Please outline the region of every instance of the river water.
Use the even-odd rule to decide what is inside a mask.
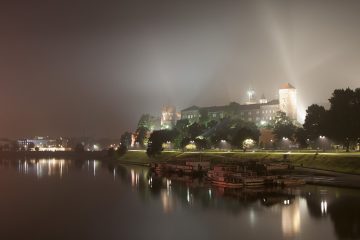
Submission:
[[[166,177],[157,177],[150,174],[147,168],[132,166],[113,166],[93,160],[86,161],[60,160],[51,159],[34,161],[0,160],[0,239],[162,239],[166,240],[181,239],[324,239],[360,239],[360,191],[356,190],[317,186],[307,186],[285,189],[257,189],[231,190],[212,187],[202,180],[176,176]]]

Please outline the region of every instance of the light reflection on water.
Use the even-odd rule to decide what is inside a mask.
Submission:
[[[159,221],[163,221],[164,225],[172,223],[172,232],[181,231],[181,227],[187,222],[194,222],[194,218],[199,218],[203,220],[195,222],[194,230],[202,233],[200,229],[205,229],[214,235],[204,237],[199,233],[199,239],[218,239],[219,235],[225,238],[257,239],[316,239],[320,238],[329,239],[360,239],[360,191],[354,190],[314,186],[284,189],[277,188],[269,189],[250,189],[236,190],[220,188],[214,188],[205,181],[185,176],[176,175],[163,177],[150,173],[147,168],[132,166],[114,166],[94,160],[81,161],[48,159],[50,160],[30,160],[12,161],[0,160],[0,169],[16,170],[17,174],[35,177],[41,181],[45,181],[49,178],[55,178],[64,181],[69,179],[84,178],[78,173],[82,173],[98,182],[102,187],[104,191],[119,191],[121,199],[134,196],[139,200],[144,212],[150,211],[151,215],[146,218],[156,215]],[[133,208],[133,199],[121,208]],[[166,236],[160,234],[158,239],[167,239]],[[178,216],[170,221],[166,216]],[[107,207],[117,209],[117,205]],[[101,198],[95,201],[105,201]],[[108,180],[114,184],[110,186]],[[82,187],[86,190],[86,184]],[[124,221],[129,217],[127,214]]]

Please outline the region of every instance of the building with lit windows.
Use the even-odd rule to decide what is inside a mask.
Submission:
[[[245,121],[253,122],[259,125],[263,125],[275,118],[277,111],[284,111],[288,117],[294,121],[297,121],[297,112],[296,89],[288,83],[281,86],[279,90],[279,99],[268,101],[263,95],[259,101],[255,101],[253,97],[254,93],[252,90],[249,100],[246,104],[241,104],[234,102],[230,103],[229,105],[221,106],[204,107],[192,106],[181,111],[181,119],[188,119],[190,123],[198,122],[203,115],[207,116],[208,121],[222,119],[226,117],[237,117]]]

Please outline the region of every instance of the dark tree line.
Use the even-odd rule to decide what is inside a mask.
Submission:
[[[151,157],[155,156],[163,151],[163,143],[171,142],[176,149],[183,149],[190,144],[194,144],[198,150],[208,149],[212,147],[218,147],[222,140],[226,142],[232,147],[237,148],[242,148],[245,139],[251,139],[256,142],[258,139],[260,134],[259,130],[255,124],[238,119],[225,118],[218,122],[212,121],[197,122],[190,124],[187,119],[177,121],[176,126],[171,130],[162,130],[154,131],[150,136],[148,143],[147,154]]]
[[[346,89],[338,89],[333,92],[332,96],[329,100],[330,104],[330,109],[328,110],[321,106],[317,105],[311,105],[307,110],[307,114],[304,125],[304,129],[309,139],[314,140],[321,136],[325,136],[335,142],[343,145],[349,152],[350,147],[359,143],[360,137],[360,88],[353,90],[348,88]]]

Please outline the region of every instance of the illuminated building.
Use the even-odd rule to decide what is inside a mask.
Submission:
[[[291,84],[287,83],[283,84],[279,90],[279,105],[280,111],[285,112],[288,117],[292,120],[296,121],[297,119],[297,91]]]
[[[249,100],[246,104],[241,104],[234,102],[230,103],[229,105],[221,106],[204,107],[192,106],[181,111],[181,119],[188,119],[190,123],[198,122],[204,113],[209,121],[222,119],[226,117],[237,117],[245,121],[253,122],[259,125],[264,125],[275,118],[277,111],[284,111],[288,117],[293,120],[297,120],[297,112],[296,89],[289,84],[283,84],[279,90],[279,99],[268,101],[263,95],[258,103],[254,99],[255,92],[252,90],[248,92]]]
[[[63,151],[70,150],[66,148],[67,146],[68,140],[66,139],[61,138],[61,137],[57,139],[52,139],[48,137],[36,137],[32,138],[28,138],[17,140],[17,141],[19,145],[20,149],[30,150],[34,150],[36,147],[40,151]]]
[[[162,110],[161,119],[161,129],[172,129],[174,125],[175,127],[176,121],[180,118],[180,114],[176,112],[176,108],[173,106],[164,106]]]

